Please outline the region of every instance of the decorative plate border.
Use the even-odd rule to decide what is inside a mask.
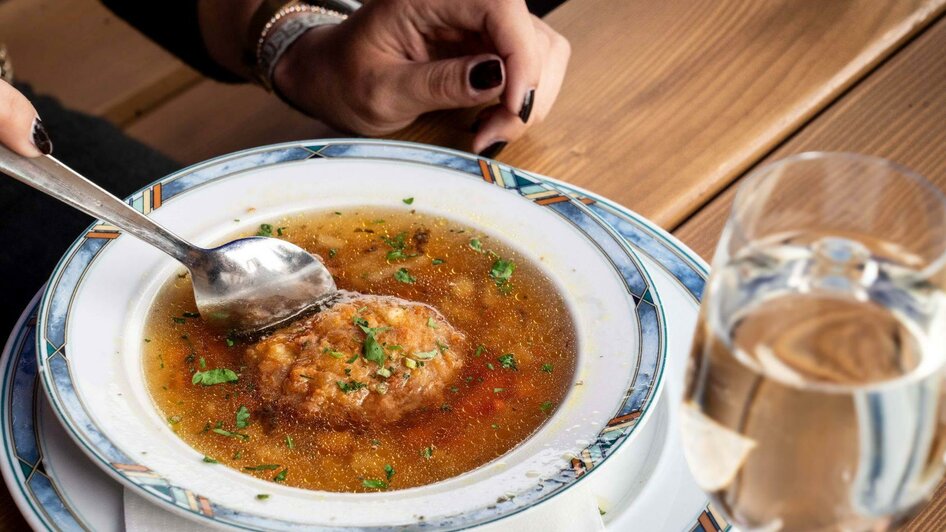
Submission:
[[[493,521],[525,509],[574,484],[624,442],[647,411],[659,387],[665,359],[664,320],[649,279],[630,247],[598,214],[589,214],[597,200],[561,191],[540,178],[470,154],[409,143],[362,140],[326,140],[315,142],[289,143],[240,152],[186,168],[133,194],[128,202],[146,214],[179,194],[244,170],[315,158],[346,158],[396,160],[451,169],[508,189],[551,209],[589,235],[624,276],[639,317],[641,343],[638,367],[624,404],[591,445],[558,474],[517,497],[472,512],[417,524],[419,528],[462,528]],[[75,242],[55,270],[43,298],[40,310],[36,353],[43,385],[55,411],[77,442],[112,475],[152,497],[191,514],[240,528],[294,528],[300,524],[270,519],[224,507],[170,483],[115,448],[88,418],[73,387],[65,356],[65,330],[69,306],[86,268],[106,245],[120,234],[114,227],[97,223]]]

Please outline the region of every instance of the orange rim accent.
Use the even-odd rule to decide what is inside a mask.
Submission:
[[[485,160],[479,159],[478,161],[484,180],[490,183],[495,183],[491,173],[488,165]]]
[[[113,232],[90,232],[85,235],[89,238],[114,239],[118,237],[121,233]]]
[[[559,195],[551,197],[537,200],[536,199],[536,203],[540,205],[547,205],[561,202],[568,201],[568,198],[564,196]]]
[[[162,203],[162,185],[157,183],[152,189],[152,209],[156,209],[160,207]]]

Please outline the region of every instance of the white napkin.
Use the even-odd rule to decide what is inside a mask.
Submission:
[[[485,525],[475,530],[483,532],[492,532],[514,530],[518,532],[595,532],[605,530],[596,500],[583,483],[566,490],[552,499],[532,508],[498,522]],[[124,517],[126,532],[202,532],[211,529],[198,523],[171,513],[155,505],[126,489],[124,493]]]

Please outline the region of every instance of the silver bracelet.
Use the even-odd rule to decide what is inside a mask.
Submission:
[[[256,46],[256,63],[255,74],[260,84],[268,90],[273,91],[273,76],[277,64],[287,49],[307,31],[315,27],[338,24],[347,19],[347,15],[321,7],[308,4],[291,4],[275,13],[266,24],[261,33]]]

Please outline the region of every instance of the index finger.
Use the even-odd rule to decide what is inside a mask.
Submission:
[[[522,0],[477,0],[457,2],[432,0],[428,4],[440,22],[449,27],[478,32],[486,32],[497,53],[504,61],[506,76],[506,89],[501,99],[505,107],[514,114],[527,117],[528,111],[524,112],[523,107],[531,108],[533,94],[541,75],[541,63],[536,48],[536,36],[531,14]]]

